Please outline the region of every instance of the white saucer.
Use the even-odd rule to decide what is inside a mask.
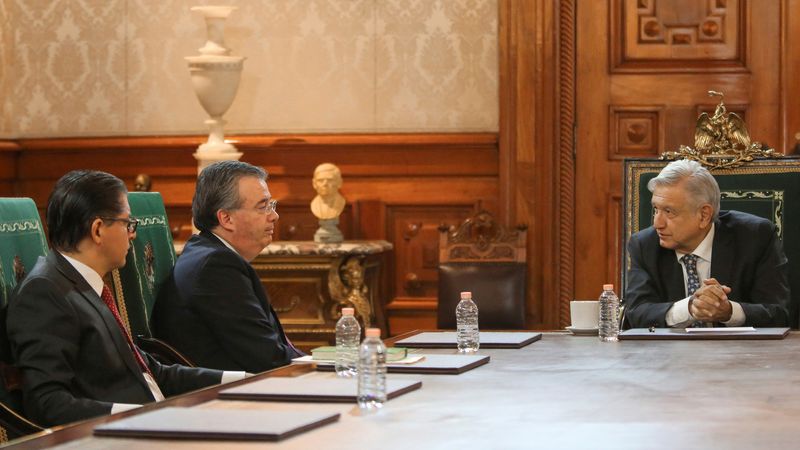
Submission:
[[[592,328],[578,328],[569,326],[565,328],[574,335],[579,336],[594,336],[598,335],[598,327]]]

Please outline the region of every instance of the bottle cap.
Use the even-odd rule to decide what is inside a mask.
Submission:
[[[350,307],[346,307],[342,308],[341,312],[343,316],[353,316],[354,314],[354,308]]]
[[[472,292],[470,291],[465,291],[460,293],[460,297],[461,299],[470,298],[471,300],[472,296]]]
[[[366,338],[367,337],[380,337],[381,330],[378,328],[368,328],[365,333]]]
[[[603,290],[613,290],[614,286],[613,284],[604,284],[603,286]]]

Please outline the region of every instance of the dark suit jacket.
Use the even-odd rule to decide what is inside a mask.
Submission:
[[[52,251],[47,257],[41,257],[31,272],[16,289],[9,302],[7,314],[7,331],[15,362],[23,373],[23,393],[25,414],[32,420],[44,426],[62,424],[110,413],[113,403],[145,404],[154,400],[141,371],[127,342],[110,310],[79,273],[59,253]],[[141,352],[164,396],[170,396],[221,382],[222,372],[214,370],[162,365],[149,355]]]
[[[157,299],[152,318],[155,335],[173,346],[198,365],[220,369],[259,372],[288,364],[293,357],[299,356],[287,342],[282,327],[257,274],[249,262],[227,247],[212,233],[204,232],[189,239],[179,257],[170,277],[161,290]]]
[[[769,327],[789,326],[788,309],[790,295],[787,274],[787,259],[782,249],[782,245],[775,232],[775,226],[768,220],[737,211],[721,211],[716,225],[712,251],[711,276],[732,289],[729,299],[740,303],[746,316],[745,326]],[[628,273],[625,296],[626,318],[632,327],[666,327],[666,313],[675,302],[686,297],[682,268],[677,259],[674,251],[660,246],[657,234],[652,226],[633,235],[628,244],[631,266]]]

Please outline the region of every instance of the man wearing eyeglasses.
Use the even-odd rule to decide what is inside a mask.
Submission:
[[[217,370],[191,368],[178,365],[164,366],[135,346],[119,315],[110,288],[103,283],[103,277],[114,269],[124,266],[131,239],[135,237],[138,221],[131,217],[124,182],[108,173],[95,171],[72,171],[57,182],[48,202],[46,217],[52,251],[40,259],[25,279],[18,285],[9,302],[6,321],[9,340],[16,363],[23,375],[24,407],[27,416],[41,425],[52,426],[116,412],[217,383],[243,378],[245,373],[225,374]]]
[[[206,167],[198,177],[192,208],[194,225],[201,232],[187,241],[170,277],[158,297],[153,314],[153,327],[156,335],[172,345],[198,365],[220,369],[259,372],[288,364],[292,358],[303,354],[293,347],[287,338],[257,274],[250,263],[272,240],[274,229],[279,216],[267,185],[267,174],[262,168],[238,161],[221,161]]]

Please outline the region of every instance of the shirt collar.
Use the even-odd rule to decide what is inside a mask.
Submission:
[[[706,236],[703,240],[691,253],[704,260],[708,262],[711,262],[713,242],[715,231],[715,224],[713,221],[711,228]],[[675,252],[678,260],[680,261],[683,256],[687,254],[676,250]]]
[[[62,253],[60,253],[78,272],[98,295],[101,296],[104,284],[102,278],[94,269],[83,263]]]
[[[211,233],[219,239],[224,245],[230,249],[235,253],[240,256],[241,256],[230,243],[220,236],[218,234],[211,232]]]

